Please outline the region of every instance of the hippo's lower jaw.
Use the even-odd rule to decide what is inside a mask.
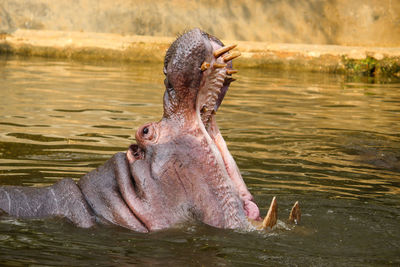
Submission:
[[[202,65],[202,69],[203,75],[196,102],[196,114],[201,130],[206,137],[207,142],[210,147],[216,147],[222,159],[228,175],[232,181],[243,203],[243,207],[248,218],[254,220],[260,220],[259,207],[253,202],[253,198],[248,190],[242,178],[236,163],[230,153],[216,123],[215,115],[226,93],[231,82],[235,80],[231,75],[238,72],[232,69],[232,60],[240,56],[240,52],[236,51],[230,53],[229,51],[235,48],[237,45],[220,46],[215,42],[211,42],[213,53],[206,58]]]

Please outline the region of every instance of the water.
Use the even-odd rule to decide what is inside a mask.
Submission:
[[[0,263],[11,265],[64,265],[82,266],[93,265],[110,266],[117,265],[252,266],[311,265],[332,266],[400,265],[400,82],[380,83],[360,78],[308,73],[280,72],[253,69],[240,71],[217,116],[221,130],[263,215],[273,196],[277,196],[280,222],[278,229],[268,232],[243,232],[217,229],[199,224],[181,226],[175,229],[149,234],[138,234],[118,227],[100,226],[90,229],[79,229],[60,219],[38,220],[18,220],[7,217],[0,218]],[[95,64],[36,59],[22,60],[2,58],[0,64],[0,185],[44,186],[66,177],[77,180],[84,174],[102,163],[116,152],[125,150],[134,140],[135,130],[145,122],[158,120],[162,113],[163,78],[161,65],[105,63]],[[300,201],[303,214],[301,225],[293,227],[284,224],[291,206],[296,200]]]

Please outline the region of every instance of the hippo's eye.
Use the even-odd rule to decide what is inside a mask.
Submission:
[[[154,126],[154,123],[150,123],[145,125],[144,124],[141,128],[140,127],[136,133],[136,139],[145,142],[150,143],[148,142],[153,142],[156,140],[157,134],[156,130]]]

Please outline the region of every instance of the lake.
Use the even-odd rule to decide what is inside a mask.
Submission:
[[[80,229],[61,219],[33,220],[20,220],[4,216],[0,218],[0,263],[5,265],[98,266],[132,265],[193,266],[316,266],[355,266],[400,265],[400,82],[363,77],[257,69],[240,69],[217,115],[217,122],[250,190],[264,217],[273,195],[277,197],[280,220],[275,230],[248,232],[218,229],[197,223],[148,234],[141,234],[113,226],[99,226],[89,229]],[[67,177],[77,180],[86,173],[102,164],[116,152],[123,151],[133,142],[136,129],[146,122],[159,120],[162,115],[163,76],[162,65],[115,63],[80,62],[40,59],[24,59],[1,57],[0,63],[0,185],[46,186]],[[285,223],[292,205],[298,199],[302,210],[301,225],[292,226]]]

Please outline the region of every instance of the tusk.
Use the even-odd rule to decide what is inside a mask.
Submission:
[[[210,67],[210,63],[209,63],[205,61],[205,62],[202,63],[201,67],[201,71],[205,71],[206,70]]]
[[[227,66],[227,64],[223,64],[215,63],[213,65],[214,68],[223,68]]]
[[[300,208],[299,203],[297,200],[296,202],[292,208],[289,217],[288,221],[296,224],[300,223],[301,216],[301,212]]]
[[[271,228],[276,225],[277,221],[277,206],[276,197],[273,197],[268,211],[266,216],[263,221],[262,225],[263,229],[267,229],[269,227]]]
[[[227,69],[226,73],[229,75],[234,74],[238,72],[238,70],[231,69]]]
[[[217,58],[228,51],[229,51],[236,47],[237,45],[238,44],[235,44],[231,45],[222,47],[217,50],[216,49],[213,53],[215,58]]]
[[[227,62],[236,58],[240,56],[242,54],[238,51],[235,51],[230,54],[226,54],[228,55],[223,56],[224,61]]]

